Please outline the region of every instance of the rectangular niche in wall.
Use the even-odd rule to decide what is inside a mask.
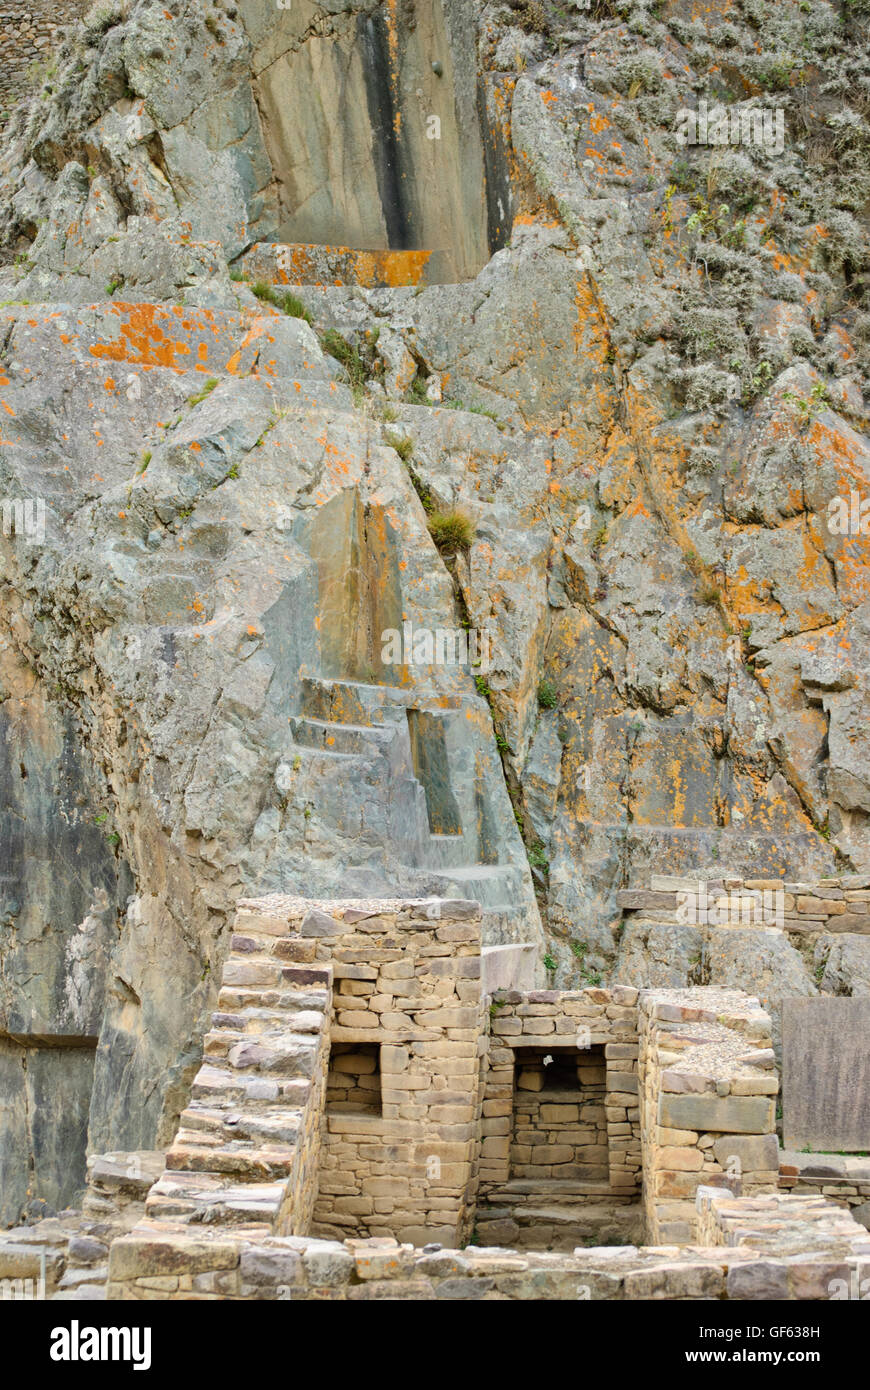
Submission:
[[[599,1045],[583,1050],[563,1048],[517,1048],[515,1054],[513,1105],[513,1125],[510,1154],[510,1178],[520,1179],[589,1182],[608,1182],[609,1174],[605,1100],[606,1082],[604,1048]]]
[[[366,1043],[332,1043],[330,1054],[326,1099],[327,1111],[334,1114],[342,1113],[382,1115],[380,1060],[380,1045]]]

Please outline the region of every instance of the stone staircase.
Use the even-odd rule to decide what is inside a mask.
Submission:
[[[494,806],[486,785],[496,785],[502,774],[477,702],[457,694],[425,693],[419,689],[309,676],[303,680],[302,710],[289,721],[293,742],[277,772],[278,788],[298,807],[317,807],[318,829],[313,827],[308,851],[313,862],[308,891],[327,894],[337,889],[331,878],[338,857],[353,866],[342,874],[343,891],[367,894],[471,899],[480,903],[484,916],[483,936],[486,943],[535,938],[540,934],[526,858],[505,797],[505,806]],[[284,887],[266,880],[266,892]]]
[[[505,1244],[521,1249],[532,1248],[571,1252],[579,1246],[612,1243],[628,1245],[642,1239],[643,1212],[635,1194],[616,1195],[609,1181],[550,1180],[513,1179],[490,1190],[485,1216],[478,1216],[478,1235],[482,1243]]]
[[[238,912],[215,1014],[203,1042],[203,1063],[193,1085],[190,1104],[182,1114],[178,1133],[166,1156],[166,1169],[147,1195],[146,1217],[153,1220],[227,1225],[264,1224],[277,1234],[297,1234],[309,1225],[323,1112],[332,1002],[332,966],[314,965],[315,941],[287,938],[285,923],[266,914]]]

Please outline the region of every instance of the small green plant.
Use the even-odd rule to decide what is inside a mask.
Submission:
[[[426,394],[426,378],[417,371],[406,392],[406,397],[411,403],[430,407],[433,403]]]
[[[662,221],[664,229],[669,233],[673,230],[672,209],[671,205],[673,198],[678,190],[676,184],[672,183],[667,186],[664,197],[664,202],[662,216]]]
[[[543,957],[543,962],[545,969],[549,972],[554,972],[557,968],[557,962],[549,952]]]
[[[106,293],[109,298],[113,296],[117,289],[121,287],[124,282],[120,279],[112,279],[106,286]]]
[[[826,384],[820,380],[813,385],[808,400],[789,390],[783,392],[782,399],[793,407],[803,424],[823,410],[828,402],[828,394]]]
[[[331,328],[324,331],[320,339],[323,351],[335,358],[345,369],[356,401],[360,398],[368,375],[366,366],[357,348],[349,343],[337,330]]]
[[[398,411],[393,405],[385,404],[380,409],[380,419],[386,423],[394,423],[398,418]]]
[[[569,947],[576,958],[582,959],[588,951],[588,943],[571,939],[569,942]]]
[[[492,997],[489,1007],[489,1015],[491,1019],[496,1018],[499,1011],[506,1006],[508,1000],[499,997],[500,991],[497,991]]]
[[[187,404],[191,406],[195,406],[204,400],[218,386],[219,382],[217,378],[209,378],[204,384],[200,391],[188,398]]]
[[[137,468],[137,475],[141,475],[147,469],[152,457],[152,453],[149,449],[142,452],[139,464]]]
[[[527,850],[527,856],[530,864],[535,867],[549,871],[549,861],[543,843],[539,841]]]
[[[537,689],[537,702],[539,707],[543,709],[555,709],[558,705],[558,693],[554,684],[547,679],[542,679],[539,683]]]
[[[453,510],[448,512],[433,512],[428,519],[428,529],[437,548],[442,555],[452,555],[469,549],[474,539],[474,524],[463,511]]]
[[[751,376],[748,384],[743,393],[743,403],[748,404],[754,399],[763,393],[773,378],[774,370],[770,362],[765,359],[760,361]]]
[[[407,436],[399,436],[395,432],[387,430],[384,434],[385,442],[398,453],[403,462],[408,462],[412,455],[414,446],[411,438]]]
[[[278,289],[269,283],[259,280],[252,283],[250,287],[252,293],[260,300],[268,303],[277,308],[289,316],[303,319],[307,323],[312,324],[311,315],[300,298],[290,291]]]
[[[491,700],[492,692],[484,676],[480,675],[475,675],[474,680],[478,694],[488,701]]]
[[[696,592],[699,603],[708,606],[715,606],[721,604],[722,600],[722,592],[718,585],[712,581],[704,579],[698,586]]]

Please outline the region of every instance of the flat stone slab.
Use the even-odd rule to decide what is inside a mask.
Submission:
[[[392,288],[432,283],[432,274],[440,259],[432,250],[361,249],[313,244],[257,243],[236,264],[249,278],[269,283],[302,286],[360,285],[365,288]]]
[[[870,1152],[870,998],[817,997],[783,999],[782,1011],[783,1140],[785,1148],[795,1150]]]

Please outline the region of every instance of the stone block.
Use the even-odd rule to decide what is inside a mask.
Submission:
[[[703,1095],[683,1095],[666,1093],[659,1097],[657,1122],[668,1127],[690,1129],[702,1132],[767,1134],[774,1130],[774,1107],[772,1101],[762,1097],[719,1097]]]
[[[783,1132],[785,1148],[799,1150],[806,1147],[822,1151],[866,1151],[870,1145],[870,1000],[866,997],[818,997],[810,998],[787,998],[783,1000],[782,1046],[783,1064]]]

